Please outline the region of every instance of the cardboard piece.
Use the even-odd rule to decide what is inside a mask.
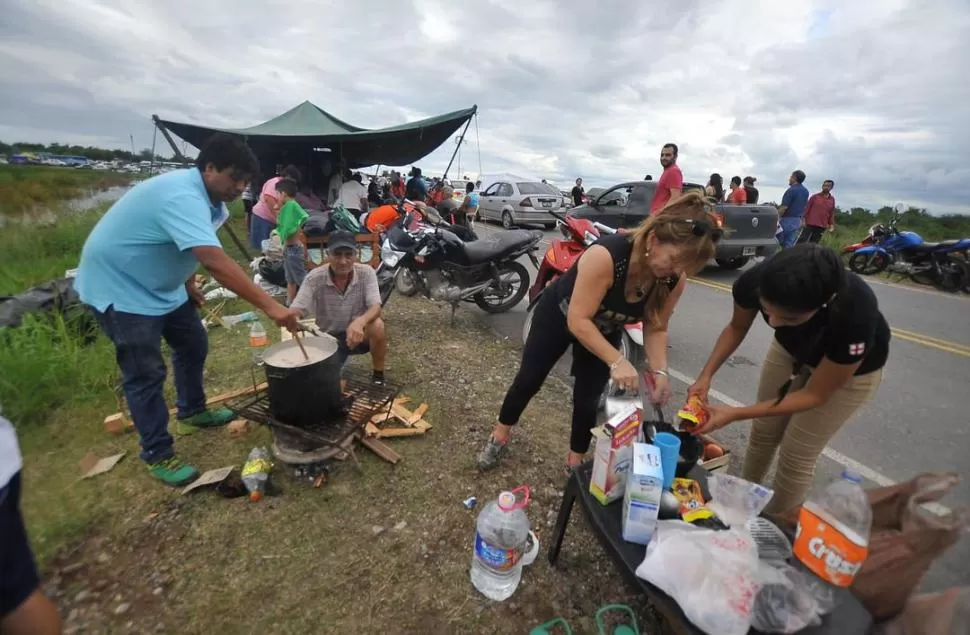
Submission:
[[[222,482],[227,478],[234,468],[234,466],[229,466],[207,471],[200,476],[197,480],[187,486],[182,490],[181,494],[184,495],[198,488],[209,485],[214,485]]]
[[[99,459],[95,454],[89,452],[79,463],[82,479],[88,479],[111,470],[122,460],[126,453],[124,452],[111,456]]]
[[[606,505],[623,497],[627,479],[633,457],[633,445],[638,436],[640,428],[640,415],[636,404],[630,403],[623,408],[614,413],[604,425],[593,430],[593,436],[595,443],[594,460],[590,483],[590,492],[601,504]]]

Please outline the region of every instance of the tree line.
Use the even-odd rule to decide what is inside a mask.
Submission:
[[[25,153],[37,153],[46,152],[54,155],[69,156],[83,156],[96,161],[112,161],[116,160],[129,162],[152,161],[152,149],[146,148],[135,154],[128,150],[112,149],[107,149],[89,146],[71,145],[56,143],[47,145],[38,143],[21,142],[9,143],[0,141],[0,154],[8,156]],[[165,157],[156,153],[154,161],[175,161],[173,157]]]

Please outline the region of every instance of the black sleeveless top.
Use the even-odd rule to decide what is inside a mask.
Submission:
[[[625,290],[633,250],[633,234],[618,233],[602,237],[595,243],[607,249],[612,258],[614,266],[613,283],[604,296],[596,313],[593,317],[593,321],[602,332],[607,333],[614,331],[623,325],[639,322],[644,319],[645,305],[658,284],[666,284],[671,291],[679,281],[675,278],[666,278],[654,284],[643,297],[633,302],[627,300]],[[546,290],[565,314],[576,283],[579,258],[573,266]]]

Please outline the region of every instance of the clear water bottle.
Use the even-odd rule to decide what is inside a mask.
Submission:
[[[793,550],[808,576],[812,592],[818,602],[820,613],[828,613],[836,607],[835,590],[840,587],[848,587],[866,559],[872,522],[872,512],[865,492],[860,484],[860,476],[846,469],[839,479],[820,489],[815,489],[801,509]]]
[[[251,451],[242,469],[241,478],[244,485],[250,494],[250,500],[259,501],[263,496],[273,465],[270,452],[264,447],[255,447]]]
[[[521,579],[523,554],[527,551],[530,527],[524,508],[529,503],[530,494],[528,486],[521,486],[511,491],[502,492],[498,498],[485,505],[479,515],[477,521],[473,555],[470,573],[472,583],[483,595],[495,601],[503,601],[513,594]]]
[[[250,327],[249,340],[250,346],[254,348],[264,347],[268,345],[268,335],[266,329],[259,321],[254,321]]]

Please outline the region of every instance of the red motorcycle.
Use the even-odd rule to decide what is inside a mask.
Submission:
[[[842,249],[842,254],[851,254],[862,248],[876,243],[880,239],[886,235],[888,231],[884,225],[880,224],[875,224],[871,226],[865,239],[857,243],[845,245]]]
[[[523,330],[522,340],[524,344],[531,329],[533,310],[546,287],[571,268],[579,257],[604,234],[612,234],[618,232],[614,228],[595,222],[549,211],[557,220],[557,226],[563,238],[553,240],[543,259],[538,271],[535,282],[529,290],[529,303]],[[624,335],[621,340],[620,351],[637,369],[641,366],[644,358],[642,322],[624,326]],[[605,397],[617,395],[622,392],[611,380],[604,393],[600,406],[605,406]]]

